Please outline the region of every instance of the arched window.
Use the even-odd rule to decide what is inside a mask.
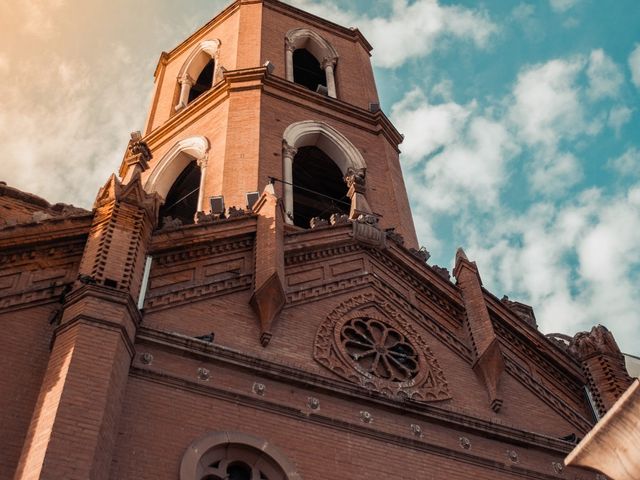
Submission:
[[[201,95],[207,91],[212,88],[214,71],[215,67],[215,62],[212,58],[203,69],[195,82],[191,87],[189,94],[188,102],[190,103]]]
[[[322,37],[312,30],[305,28],[298,28],[288,32],[285,39],[286,49],[286,74],[287,80],[297,83],[315,91],[321,86],[326,87],[326,94],[331,97],[336,98],[337,94],[335,78],[335,70],[338,59],[337,51]]]
[[[160,219],[170,217],[173,219],[178,219],[185,225],[194,223],[194,219],[195,215],[198,210],[198,196],[201,180],[201,172],[200,168],[194,159],[184,169],[180,174],[169,191],[165,202],[160,209]]]
[[[208,139],[202,137],[189,137],[178,142],[168,151],[152,169],[150,174],[145,183],[145,191],[150,192],[156,192],[163,198],[164,202],[160,212],[160,218],[169,216],[180,219],[183,224],[191,224],[196,212],[203,210],[203,191],[202,186],[206,173],[209,145]]]
[[[188,104],[210,89],[217,82],[219,67],[219,61],[218,63],[220,42],[219,40],[207,40],[200,43],[191,53],[183,65],[178,76],[178,82],[180,86],[179,100],[174,110],[178,111],[184,109]]]
[[[213,432],[198,440],[189,446],[182,459],[180,470],[180,480],[301,480],[294,467],[281,452],[267,441],[253,436],[237,432]]]
[[[317,217],[328,220],[332,214],[348,214],[350,209],[350,200],[347,194],[348,188],[344,181],[341,170],[325,152],[316,146],[306,146],[298,149],[293,161],[293,194],[294,202],[293,207],[294,225],[308,229],[311,218]]]
[[[349,213],[351,218],[356,218],[359,214],[371,214],[365,195],[366,187],[365,182],[366,164],[361,154],[349,140],[336,130],[324,122],[310,121],[303,121],[292,124],[285,130],[283,138],[284,202],[288,223],[308,228],[310,217],[329,218],[332,213]],[[357,178],[357,184],[350,188],[345,183],[345,176],[353,180]]]
[[[322,69],[320,63],[307,49],[296,49],[293,56],[294,82],[308,88],[313,91],[319,91],[319,87],[327,87],[327,83],[326,72]]]

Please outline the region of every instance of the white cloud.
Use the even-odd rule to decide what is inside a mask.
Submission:
[[[574,58],[567,60],[557,59],[525,69],[518,77],[514,90],[514,103],[510,110],[509,116],[518,128],[521,139],[530,145],[555,146],[562,137],[572,138],[584,132],[587,128],[583,106],[580,100],[578,87],[576,83],[577,76],[584,66],[583,58]]]
[[[633,110],[624,105],[621,105],[614,107],[610,110],[607,122],[608,126],[613,129],[618,136],[622,127],[630,121],[632,116]]]
[[[636,87],[640,88],[640,44],[636,44],[634,49],[629,56],[628,61],[629,67],[631,71],[632,81]]]
[[[467,129],[452,143],[445,147],[443,151],[430,159],[424,170],[424,176],[427,189],[424,193],[423,198],[433,211],[452,211],[465,209],[471,204],[481,211],[490,210],[497,205],[501,188],[508,179],[506,164],[514,148],[509,134],[501,123],[479,116],[470,121]]]
[[[442,39],[448,37],[469,41],[479,48],[486,47],[490,39],[498,30],[497,25],[491,21],[486,12],[455,6],[442,6],[435,0],[419,0],[412,2],[405,0],[394,0],[391,17],[370,17],[357,15],[343,10],[328,2],[318,2],[311,0],[298,0],[291,3],[302,8],[345,25],[356,25],[375,47],[374,63],[379,67],[392,68],[399,67],[409,59],[424,57],[439,45],[443,44]]]
[[[580,0],[549,0],[551,8],[555,11],[561,13],[566,11],[578,4]]]
[[[629,147],[623,154],[618,157],[610,159],[606,164],[617,172],[622,176],[627,177],[635,177],[640,176],[640,149],[633,147]]]
[[[582,168],[577,158],[572,153],[564,153],[560,154],[554,153],[550,155],[536,155],[533,164],[532,173],[529,179],[531,187],[535,191],[547,196],[554,196],[561,193],[565,193],[566,189],[578,183],[582,178]]]
[[[37,61],[21,63],[15,75],[34,78],[27,91],[17,83],[7,87],[3,109],[5,127],[0,132],[0,150],[2,157],[2,176],[10,185],[40,195],[53,202],[72,201],[84,207],[90,207],[99,188],[119,164],[131,130],[140,129],[147,102],[145,92],[150,86],[146,79],[147,69],[136,70],[131,63],[122,62],[113,57],[104,57],[98,65],[90,65],[53,56],[48,61],[57,67],[49,69],[49,75],[35,78],[26,73],[38,70]],[[122,71],[130,72],[126,76],[119,75]]]
[[[452,102],[432,105],[420,90],[414,90],[392,108],[392,120],[406,136],[403,146],[403,159],[414,171],[414,181],[424,185],[414,200],[424,212],[440,212],[466,209],[471,205],[481,210],[489,210],[498,203],[500,190],[508,177],[506,167],[508,160],[512,158],[517,148],[506,128],[499,122],[477,114],[475,102],[463,106]]]
[[[598,49],[591,52],[587,69],[587,75],[589,83],[587,93],[591,99],[599,99],[607,97],[617,97],[624,81],[624,77],[621,70],[610,57],[607,56],[602,49]]]
[[[535,7],[531,4],[523,2],[514,7],[511,13],[513,18],[519,21],[523,21],[528,19],[533,15],[535,11]]]
[[[509,213],[508,209],[501,208],[495,221],[485,221],[480,224],[466,223],[464,234],[469,241],[467,253],[477,261],[485,283],[494,293],[507,292],[511,296],[534,306],[542,331],[572,333],[590,328],[593,324],[604,323],[613,330],[622,349],[636,351],[635,340],[640,334],[640,299],[635,294],[640,264],[640,253],[637,248],[640,237],[640,184],[622,194],[607,198],[597,189],[586,191],[573,201],[563,206],[546,203],[533,204],[524,214]]]
[[[459,135],[465,125],[473,107],[471,105],[466,107],[453,102],[434,105],[430,105],[422,90],[414,89],[406,94],[403,99],[392,107],[391,116],[397,128],[405,134],[405,140],[402,145],[404,159],[408,161],[410,165],[417,163],[424,157],[438,149],[453,142]]]

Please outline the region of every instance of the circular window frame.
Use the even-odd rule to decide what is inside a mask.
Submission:
[[[387,397],[424,403],[445,401],[452,398],[446,378],[436,358],[419,331],[414,318],[392,304],[389,299],[375,292],[367,292],[350,298],[336,306],[320,324],[316,333],[313,351],[314,360],[338,376],[359,386]],[[390,381],[367,372],[352,359],[342,344],[342,329],[346,323],[361,317],[371,318],[395,329],[407,339],[418,355],[419,371],[415,377],[403,382]]]
[[[253,458],[252,462],[248,462],[240,455],[231,454],[224,462],[231,464],[237,460],[249,464],[253,468],[264,469],[275,469],[280,471],[277,478],[270,478],[270,480],[302,480],[291,461],[276,447],[264,439],[251,435],[239,432],[218,431],[209,433],[188,446],[183,456],[180,467],[180,480],[199,480],[205,475],[209,465],[212,452],[222,450],[229,452],[246,450],[248,456]]]
[[[334,329],[334,341],[336,346],[336,350],[343,360],[358,372],[362,376],[370,380],[374,380],[378,383],[382,384],[386,384],[395,390],[398,389],[409,388],[421,384],[428,373],[427,364],[424,353],[421,349],[415,342],[411,341],[411,334],[392,322],[373,312],[361,313],[363,312],[355,312],[344,317],[337,322]],[[401,381],[388,380],[381,376],[376,375],[364,369],[358,361],[354,360],[348,351],[343,340],[343,333],[347,325],[359,320],[367,319],[381,324],[389,330],[398,332],[411,347],[415,353],[417,366],[415,374],[407,380]]]

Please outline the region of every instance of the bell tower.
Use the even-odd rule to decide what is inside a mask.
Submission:
[[[428,264],[429,253],[418,246],[399,160],[401,136],[380,109],[370,60],[371,46],[357,29],[343,27],[276,0],[237,0],[170,52],[160,55],[149,114],[143,132],[133,132],[117,175],[111,175],[97,195],[92,211],[70,208],[0,185],[0,210],[15,216],[12,225],[0,226],[0,322],[7,334],[0,366],[11,375],[0,376],[0,425],[9,425],[6,444],[0,451],[0,477],[18,480],[44,479],[315,480],[334,478],[450,479],[583,478],[584,471],[564,466],[562,460],[631,383],[615,340],[603,326],[564,342],[539,332],[532,307],[493,295],[483,286],[478,266],[459,248],[454,271]]]
[[[232,211],[249,209],[265,185],[273,182],[275,194],[283,201],[286,231],[302,229],[345,215],[353,221],[362,215],[375,217],[381,228],[395,228],[410,247],[417,247],[417,242],[400,167],[398,146],[402,138],[380,109],[370,61],[371,47],[357,29],[349,29],[301,12],[293,16],[291,7],[273,1],[259,2],[242,0],[236,2],[170,52],[162,54],[155,73],[155,90],[143,137],[154,157],[143,177],[145,190],[159,194],[164,200],[160,222],[178,218],[184,223],[193,223],[197,213],[227,216]]]

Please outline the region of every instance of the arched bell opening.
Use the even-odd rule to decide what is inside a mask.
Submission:
[[[294,51],[293,56],[293,66],[294,82],[307,88],[313,91],[318,91],[319,87],[327,88],[327,77],[325,71],[316,57],[305,48],[301,48]]]
[[[191,87],[189,92],[188,103],[192,102],[200,96],[212,88],[215,68],[215,61],[211,58],[202,70],[194,84]]]
[[[188,106],[187,105],[212,88],[214,83],[218,77],[217,72],[219,69],[219,61],[218,63],[220,42],[219,40],[207,40],[202,42],[196,47],[192,51],[180,70],[177,78],[180,88],[178,102],[174,107],[175,111],[180,111]]]
[[[304,228],[309,228],[311,219],[317,217],[329,220],[332,214],[349,214],[350,200],[347,195],[348,189],[343,179],[343,175],[340,169],[332,159],[322,150],[315,146],[305,146],[298,149],[293,161],[293,209],[294,225]]]
[[[201,170],[196,161],[194,159],[186,166],[178,176],[168,192],[164,205],[161,207],[159,216],[161,221],[161,227],[164,218],[169,217],[180,220],[183,225],[193,224],[195,215],[198,209],[199,193],[201,178]]]

